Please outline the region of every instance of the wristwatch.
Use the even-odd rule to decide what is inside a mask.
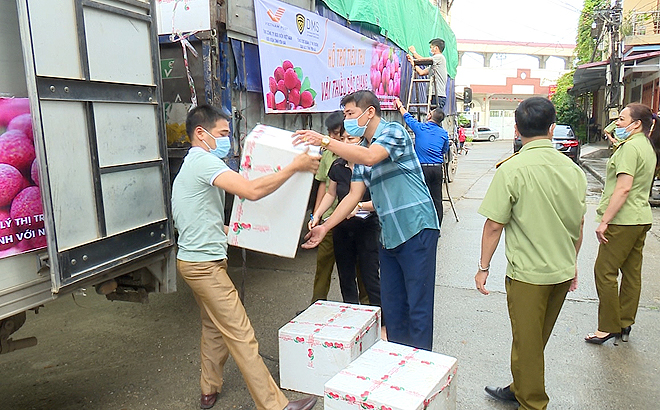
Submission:
[[[330,137],[326,136],[324,136],[321,141],[321,146],[324,148],[326,148],[329,144],[331,141]]]

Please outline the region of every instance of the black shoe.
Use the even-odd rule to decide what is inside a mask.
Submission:
[[[518,403],[514,393],[510,389],[510,385],[503,388],[497,387],[486,386],[485,389],[486,393],[487,393],[494,398],[503,401],[513,402]]]
[[[621,333],[610,333],[606,335],[608,336],[602,337],[597,337],[595,334],[591,333],[585,337],[585,341],[588,343],[601,345],[608,340],[612,338],[614,338],[614,345],[618,347],[618,340],[621,335]]]
[[[621,340],[624,342],[628,342],[630,333],[631,331],[631,326],[627,326],[629,327],[623,328],[621,330]]]

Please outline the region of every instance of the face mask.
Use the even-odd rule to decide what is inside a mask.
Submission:
[[[214,138],[216,145],[216,149],[211,149],[207,142],[203,140],[202,141],[209,149],[209,153],[210,153],[219,158],[222,159],[228,156],[231,146],[231,142],[229,137],[224,137],[218,138],[214,137],[211,133],[206,130],[202,128],[207,134]]]
[[[623,127],[617,127],[615,130],[615,137],[620,141],[627,139],[630,135],[630,131],[626,130],[631,124],[627,125],[629,126]]]
[[[367,111],[365,110],[359,117],[351,119],[344,119],[344,127],[346,131],[349,135],[359,137],[363,136],[370,121],[370,119],[364,126],[360,126],[358,123],[359,118],[364,115]]]
[[[429,51],[429,56],[432,57],[434,56],[434,54],[432,50]]]

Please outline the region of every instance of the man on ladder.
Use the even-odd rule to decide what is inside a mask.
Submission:
[[[444,108],[446,101],[446,88],[447,76],[446,59],[442,53],[445,47],[444,40],[437,38],[430,41],[430,50],[431,58],[425,58],[417,53],[414,46],[410,46],[409,51],[413,54],[406,56],[413,67],[413,71],[408,92],[407,107],[403,107],[400,100],[395,100],[395,107],[403,114],[407,112],[410,120],[414,120],[411,109],[416,111],[417,120],[421,121],[422,113],[428,117],[434,115],[433,107],[442,114],[442,118],[436,121],[437,127],[444,132],[446,142],[448,139],[447,133],[442,127],[442,120],[444,116]],[[447,193],[447,200],[450,204],[456,221],[459,220],[453,201],[449,193],[448,177],[449,169],[444,157],[449,150],[449,145],[443,148],[441,155],[443,159],[432,162],[437,169],[433,170],[434,177],[430,179],[427,173],[432,170],[423,166],[426,183],[431,193],[440,223],[442,220],[442,186],[443,180]],[[426,101],[422,102],[425,87],[427,86]],[[428,66],[423,69],[419,66]],[[421,162],[422,157],[418,156]]]
[[[431,107],[436,108],[443,109],[446,101],[446,91],[447,71],[446,60],[443,54],[445,43],[443,39],[437,38],[430,41],[430,49],[432,64],[426,68],[422,69],[419,65],[415,63],[415,59],[425,59],[417,53],[414,46],[410,46],[409,51],[413,54],[407,56],[408,60],[412,64],[414,69],[419,76],[429,76],[431,86],[429,92],[431,96]]]

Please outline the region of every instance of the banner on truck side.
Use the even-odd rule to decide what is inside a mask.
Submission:
[[[31,118],[28,98],[0,98],[0,259],[29,251],[46,247],[47,239],[45,232],[43,210],[39,185],[39,173],[34,144]]]
[[[338,109],[342,97],[357,90],[372,90],[378,95],[383,109],[393,109],[393,99],[400,96],[401,80],[401,62],[404,57],[403,51],[384,45],[309,11],[275,0],[254,0],[264,98],[267,113],[304,111],[313,112],[330,112]]]

